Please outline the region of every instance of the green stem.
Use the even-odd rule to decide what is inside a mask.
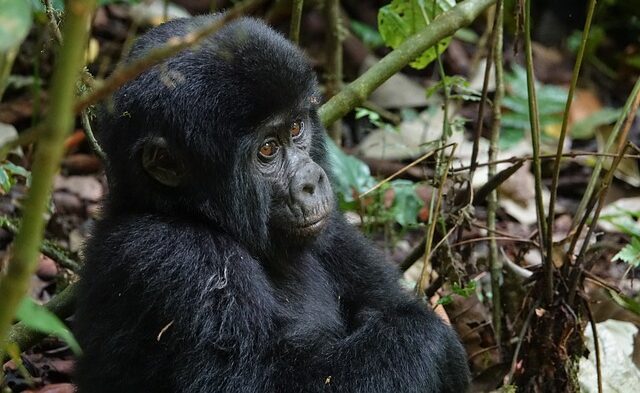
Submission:
[[[533,65],[531,34],[531,0],[526,0],[525,9],[524,32],[526,62],[527,84],[529,111],[533,156],[533,167],[535,183],[535,197],[537,218],[540,241],[541,251],[545,273],[545,290],[544,295],[548,305],[553,297],[553,266],[551,260],[551,255],[544,255],[544,243],[547,231],[545,217],[542,190],[541,161],[540,158],[540,137],[539,114],[538,110]]]
[[[342,88],[343,70],[343,52],[341,35],[340,16],[340,4],[339,0],[327,0],[325,3],[325,12],[328,25],[328,31],[326,45],[326,52],[327,56],[326,65],[326,80],[325,84],[326,90],[326,97],[330,98],[338,94]],[[329,133],[334,142],[340,147],[342,144],[342,131],[340,122],[336,122],[329,127]]]
[[[37,265],[39,250],[43,237],[44,223],[43,216],[49,201],[54,175],[58,170],[64,150],[64,140],[73,127],[75,119],[73,108],[77,81],[83,66],[85,45],[88,39],[90,18],[96,5],[96,0],[69,0],[66,4],[66,16],[63,30],[64,44],[60,49],[58,59],[52,79],[50,108],[45,124],[46,131],[41,136],[35,155],[32,170],[32,184],[24,205],[23,223],[13,245],[13,250],[6,274],[0,281],[0,343],[4,343],[19,303],[28,289],[29,280]]]
[[[498,346],[502,347],[502,303],[501,299],[502,265],[502,260],[499,255],[495,234],[496,230],[496,213],[498,206],[498,198],[497,191],[494,187],[488,196],[487,225],[491,238],[489,245],[489,255],[491,278],[492,302],[492,320],[495,339]],[[489,162],[497,160],[501,122],[501,107],[504,94],[504,77],[502,52],[503,48],[503,30],[504,8],[503,0],[498,0],[496,6],[495,26],[493,47],[492,52],[494,57],[496,89],[493,104],[493,122],[491,131],[489,151]],[[497,173],[497,166],[493,164],[488,166],[488,178],[490,182]]]
[[[292,7],[291,17],[290,36],[290,40],[295,43],[299,45],[299,38],[301,22],[302,11],[303,11],[304,0],[293,0]]]

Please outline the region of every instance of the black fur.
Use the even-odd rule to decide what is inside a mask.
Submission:
[[[149,70],[120,89],[100,116],[99,138],[109,158],[108,173],[110,191],[103,219],[97,224],[87,248],[76,319],[76,333],[85,351],[76,371],[80,393],[199,392],[234,393],[375,392],[465,392],[469,377],[465,354],[454,332],[423,304],[399,288],[397,272],[372,245],[333,210],[324,229],[310,241],[291,235],[283,238],[272,226],[276,193],[255,168],[255,143],[260,130],[273,114],[286,114],[314,100],[317,86],[307,61],[292,44],[257,20],[242,19],[226,26],[199,46]],[[185,158],[189,177],[177,187],[164,187],[147,174],[141,164],[141,146],[152,137],[164,137],[177,157]],[[139,39],[130,56],[136,58],[175,35],[183,35],[211,21],[211,16],[173,21],[154,29]],[[309,112],[307,154],[329,174],[321,126],[314,107]]]

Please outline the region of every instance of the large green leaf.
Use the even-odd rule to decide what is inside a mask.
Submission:
[[[37,304],[30,298],[25,297],[21,302],[17,312],[18,319],[26,326],[39,332],[56,336],[65,341],[76,354],[80,354],[82,352],[78,343],[64,323],[59,320],[57,316],[52,313],[44,307]]]
[[[451,9],[455,4],[455,0],[393,0],[391,3],[380,8],[378,15],[378,28],[383,39],[387,45],[395,49],[399,46],[410,36],[422,30],[436,17],[444,11]],[[451,40],[450,36],[437,43],[436,47],[431,48],[426,51],[410,64],[413,68],[420,69],[424,68],[429,64],[436,59],[438,54],[444,52],[447,48]]]
[[[19,45],[24,39],[28,33],[32,23],[31,14],[31,7],[29,2],[24,0],[0,0],[0,53],[5,52]]]

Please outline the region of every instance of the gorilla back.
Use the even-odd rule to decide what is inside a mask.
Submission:
[[[323,392],[367,393],[386,392],[465,392],[469,378],[466,356],[455,334],[428,307],[405,292],[398,286],[398,273],[368,241],[346,223],[335,207],[322,129],[317,113],[317,84],[309,64],[298,49],[259,21],[243,19],[230,23],[196,47],[180,53],[124,85],[100,111],[97,137],[109,157],[107,171],[110,189],[103,217],[97,224],[86,248],[75,331],[85,352],[77,367],[77,383],[81,393],[176,392],[256,393]],[[214,20],[213,16],[171,21],[148,32],[136,42],[128,62],[172,38],[184,35]]]

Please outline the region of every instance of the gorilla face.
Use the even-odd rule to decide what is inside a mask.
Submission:
[[[269,227],[271,233],[276,236],[280,235],[301,240],[312,238],[320,232],[326,224],[332,208],[332,192],[325,170],[313,160],[309,153],[313,133],[317,131],[313,129],[309,113],[312,109],[308,107],[293,116],[282,116],[271,120],[256,140],[253,159],[256,170],[260,177],[269,184],[271,199],[270,204]]]

